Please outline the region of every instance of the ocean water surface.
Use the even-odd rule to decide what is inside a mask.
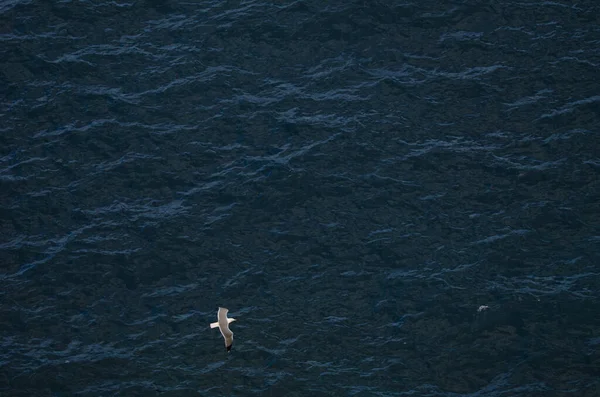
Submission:
[[[390,1],[67,0],[61,1],[3,0],[0,11],[0,396],[480,396],[600,396],[600,3],[593,1]],[[229,355],[217,330],[209,328],[219,305],[229,308],[236,340]]]

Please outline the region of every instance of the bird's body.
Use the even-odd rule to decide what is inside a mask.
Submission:
[[[227,317],[228,309],[226,308],[219,307],[217,315],[218,321],[210,324],[210,328],[216,328],[218,327],[225,341],[225,345],[228,353],[231,350],[233,341],[233,332],[229,328],[229,324],[237,319]]]

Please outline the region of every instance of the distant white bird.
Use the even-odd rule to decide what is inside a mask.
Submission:
[[[228,353],[231,350],[233,341],[233,332],[229,328],[229,324],[237,319],[227,317],[228,309],[226,308],[219,307],[217,315],[218,321],[210,324],[210,328],[216,328],[218,327],[225,341],[225,345]]]

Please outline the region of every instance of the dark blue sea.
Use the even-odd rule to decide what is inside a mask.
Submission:
[[[384,0],[0,0],[0,396],[293,396],[600,397],[600,2],[593,0],[425,0],[416,2]],[[229,354],[219,330],[210,328],[220,306],[229,308],[235,338]]]

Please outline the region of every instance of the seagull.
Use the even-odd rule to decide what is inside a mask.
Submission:
[[[217,315],[219,321],[210,324],[210,328],[216,328],[218,327],[225,341],[225,345],[228,353],[231,350],[233,341],[233,332],[229,328],[229,324],[237,319],[227,317],[228,310],[227,308],[219,307]]]

